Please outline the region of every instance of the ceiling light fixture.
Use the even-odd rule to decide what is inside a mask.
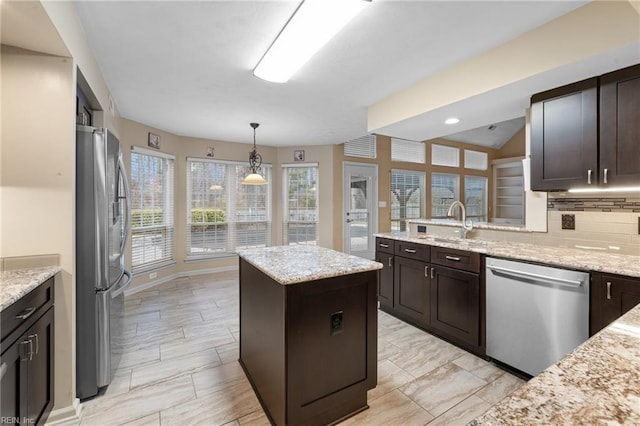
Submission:
[[[254,69],[254,75],[264,80],[277,83],[284,83],[353,18],[372,0],[304,0],[297,9]]]
[[[262,185],[267,183],[263,176],[261,176],[258,172],[262,163],[262,158],[260,154],[258,154],[256,146],[256,129],[259,125],[259,123],[250,123],[250,125],[253,129],[253,148],[250,153],[249,160],[249,166],[252,172],[240,183],[246,185]]]
[[[458,118],[452,117],[445,120],[445,124],[451,125],[452,124],[456,124],[460,122],[460,120]]]
[[[640,187],[622,187],[600,188],[583,188],[569,189],[568,192],[571,193],[610,193],[633,192],[640,192]]]

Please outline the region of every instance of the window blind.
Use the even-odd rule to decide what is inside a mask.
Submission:
[[[344,144],[344,155],[348,156],[366,158],[370,158],[375,159],[377,154],[376,151],[376,135],[366,135],[349,141]]]
[[[450,174],[432,173],[431,178],[431,192],[432,218],[446,218],[448,210],[452,202],[459,199],[459,175],[455,174]]]
[[[192,158],[187,158],[187,258],[205,258],[231,254],[240,248],[271,246],[271,166],[263,164],[260,171],[267,181],[267,185],[241,185],[242,181],[250,171],[246,163]]]
[[[488,180],[486,177],[474,176],[465,176],[464,181],[464,202],[466,209],[466,217],[471,218],[477,221],[487,221],[487,204],[488,197],[487,192]]]
[[[454,167],[459,167],[460,161],[459,156],[460,158],[459,150],[458,148],[446,146],[444,145],[432,144],[432,148],[431,150],[432,154],[431,158],[432,158],[431,164],[436,165]]]
[[[318,166],[314,164],[305,166],[291,165],[283,165],[283,199],[284,203],[283,218],[283,244],[292,244],[315,245],[318,241],[318,224],[319,220],[318,207]]]
[[[426,162],[426,154],[425,143],[395,138],[391,138],[391,155],[392,161],[407,162],[425,164]]]
[[[483,171],[488,169],[488,153],[472,150],[464,149],[464,167],[467,169],[483,170]]]
[[[174,157],[164,153],[157,153],[145,149],[135,148],[131,155],[131,225],[132,231],[132,268],[134,273],[162,266],[173,261],[174,233]]]
[[[425,175],[423,172],[400,170],[391,170],[391,231],[405,231],[407,228],[406,220],[418,218],[422,217],[424,186]]]

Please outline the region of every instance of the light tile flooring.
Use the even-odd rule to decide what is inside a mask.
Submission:
[[[127,297],[125,309],[127,322],[125,332],[124,353],[114,379],[105,394],[83,403],[81,425],[95,426],[110,425],[269,425],[268,421],[238,362],[238,279],[236,272],[179,279]],[[368,394],[369,409],[345,421],[342,425],[462,425],[485,411],[524,382],[489,363],[385,313],[379,312],[378,386]]]

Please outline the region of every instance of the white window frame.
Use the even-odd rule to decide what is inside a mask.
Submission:
[[[174,195],[175,177],[175,156],[143,148],[131,146],[131,188],[132,218],[131,227],[132,249],[132,272],[135,274],[164,267],[175,263],[174,257],[175,233],[174,213],[175,203]],[[138,176],[134,172],[135,156],[145,156],[151,158],[155,161],[162,161],[162,169],[164,173],[162,177],[163,194],[162,205],[162,224],[141,225],[143,223],[135,223],[144,221],[144,213],[140,213],[140,221],[136,220],[134,207],[137,202],[136,196],[144,197],[145,191],[145,181],[149,182],[149,175],[141,176],[142,182],[137,182]],[[140,210],[157,210],[159,206],[153,204],[149,206],[143,202]],[[139,195],[136,192],[136,187],[141,186]],[[156,244],[160,233],[161,244]],[[152,221],[155,221],[155,213],[152,213]],[[142,240],[142,248],[137,244]],[[151,251],[156,253],[160,252],[160,255],[154,255]]]
[[[391,230],[394,231],[403,231],[408,230],[407,220],[424,217],[425,193],[425,173],[418,171],[398,169],[392,169],[390,173],[390,188]],[[416,176],[419,180],[419,211],[415,214],[408,214],[407,209],[408,206],[405,206],[405,211],[403,216],[400,200],[397,193],[394,190],[394,174],[403,174]],[[398,208],[398,217],[394,219],[394,209]],[[414,197],[413,192],[408,199],[410,199]]]
[[[432,218],[446,218],[446,212],[452,202],[460,199],[460,175],[456,173],[444,173],[434,172],[431,174],[430,209]],[[438,206],[434,205],[434,196],[436,191],[434,191],[434,176],[447,176],[455,178],[457,183],[456,187],[454,191],[454,196],[452,200],[445,206],[445,204],[439,205]]]
[[[471,218],[475,221],[486,222],[488,219],[488,178],[484,176],[469,175],[465,175],[464,178],[464,200],[464,204],[466,208],[466,212],[467,218]],[[483,211],[481,215],[473,214],[473,207],[472,203],[469,203],[467,198],[469,189],[469,185],[467,183],[468,179],[484,180],[484,190],[482,203],[483,207]]]
[[[319,168],[318,163],[296,163],[294,164],[282,164],[282,197],[283,203],[282,226],[282,241],[284,245],[317,245],[319,240]],[[302,193],[290,194],[290,185],[289,173],[296,169],[302,168],[315,170],[313,186],[308,192]],[[299,215],[306,212],[299,211],[294,214],[290,209],[291,196],[308,196],[312,193],[316,194],[314,200],[315,207],[313,211],[307,210],[304,218]],[[298,241],[294,242],[289,241],[290,227],[312,227],[316,239],[303,242]],[[289,218],[293,213],[296,217],[295,219]],[[300,201],[296,197],[296,205]]]
[[[426,164],[426,145],[424,142],[414,141],[396,138],[391,138],[391,160],[395,162],[405,162],[421,164]]]

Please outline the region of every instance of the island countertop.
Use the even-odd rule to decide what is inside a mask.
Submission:
[[[584,343],[562,359],[471,422],[470,425],[502,425],[581,424],[585,425],[608,424],[640,424],[640,306],[637,306]]]
[[[15,270],[0,271],[0,311],[2,311],[28,293],[53,276],[62,269],[58,266],[48,266],[35,268]]]
[[[350,274],[382,269],[383,265],[377,262],[325,248],[317,246],[276,246],[270,247],[241,250],[237,251],[239,256],[281,284],[286,285]]]
[[[421,238],[410,236],[408,232],[375,233],[379,237],[469,251],[504,258],[534,262],[555,266],[587,271],[602,272],[634,277],[640,277],[640,256],[598,252],[575,248],[565,247],[555,247],[533,244],[503,241],[472,239],[464,239],[453,237],[447,237],[429,236]]]

